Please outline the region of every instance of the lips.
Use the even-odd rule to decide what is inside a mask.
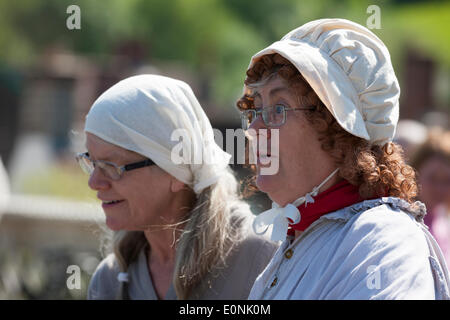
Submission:
[[[251,164],[256,164],[259,166],[265,166],[269,165],[274,158],[278,158],[278,148],[275,148],[273,155],[272,152],[272,135],[267,129],[262,129],[257,131],[246,132],[246,136],[249,142],[248,146],[249,148],[249,160]],[[278,139],[278,135],[276,135],[277,140]]]
[[[263,162],[271,161],[270,160],[271,157],[270,142],[271,144],[270,139],[265,146],[259,146],[259,147],[256,153],[258,160],[263,158]]]
[[[124,202],[124,200],[118,199],[106,199],[99,197],[98,197],[102,202],[102,208],[108,208],[119,205],[120,203]]]
[[[250,151],[255,153],[256,157],[271,157],[271,149],[270,151],[271,142],[269,139],[265,144],[259,145],[250,145]]]
[[[118,203],[124,200],[113,200],[111,201],[102,201],[104,205],[105,204],[113,204]]]

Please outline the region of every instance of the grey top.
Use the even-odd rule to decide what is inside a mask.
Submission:
[[[208,300],[237,299],[247,299],[256,277],[263,271],[279,246],[275,243],[251,233],[234,250],[227,259],[227,267],[218,269],[207,276],[191,293],[190,299]],[[103,300],[116,299],[120,285],[117,279],[119,268],[114,254],[109,254],[98,266],[90,282],[87,295],[87,299]],[[130,264],[128,269],[129,279],[129,297],[134,300],[157,300],[158,298],[151,279],[146,258],[146,247],[141,251],[137,260]],[[172,300],[177,298],[172,283],[164,299]]]
[[[414,299],[450,299],[449,291],[450,279],[445,261],[438,245],[423,223],[423,218],[426,213],[425,206],[419,202],[412,204],[396,197],[385,197],[364,201],[322,216],[312,224],[296,240],[288,239],[284,241],[263,273],[257,278],[248,299],[305,300],[329,299],[333,300],[352,299]]]

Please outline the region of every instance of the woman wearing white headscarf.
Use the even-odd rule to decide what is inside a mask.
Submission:
[[[400,91],[387,48],[377,36],[362,26],[344,19],[323,19],[310,22],[296,29],[252,57],[247,73],[244,96],[237,103],[243,118],[243,124],[252,139],[266,138],[269,146],[266,154],[258,152],[256,186],[273,200],[273,208],[259,215],[253,227],[262,234],[273,224],[272,239],[284,241],[264,272],[257,278],[249,299],[449,299],[449,280],[448,271],[440,249],[424,225],[425,205],[413,201],[418,193],[414,170],[405,163],[400,146],[392,142],[399,115],[398,102]],[[274,174],[264,174],[263,169],[270,163],[267,159],[278,161],[280,169]]]
[[[96,190],[106,216],[106,225],[115,232],[114,251],[100,263],[91,280],[88,291],[88,299],[241,299],[246,298],[257,274],[263,270],[276,248],[273,243],[253,234],[250,227],[252,216],[248,206],[237,198],[237,181],[228,167],[230,156],[216,145],[210,123],[189,86],[184,82],[156,75],[142,75],[126,79],[118,83],[101,95],[93,105],[86,118],[85,128],[87,152],[77,156],[80,165],[90,174],[89,187]]]

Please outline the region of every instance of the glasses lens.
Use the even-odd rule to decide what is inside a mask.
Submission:
[[[243,113],[241,115],[241,126],[243,130],[247,130],[249,126],[249,121],[247,116]]]
[[[120,171],[120,169],[115,166],[111,164],[105,163],[101,161],[92,161],[86,154],[82,154],[82,155],[77,156],[77,160],[82,170],[89,175],[91,175],[94,171],[95,167],[97,167],[101,170],[102,174],[109,178],[113,180],[119,180],[121,176]]]
[[[84,155],[79,155],[78,157],[77,155],[77,160],[82,170],[86,173],[90,175],[93,172],[94,168],[92,161]]]
[[[241,125],[244,130],[246,130],[249,128],[255,117],[254,115],[255,111],[253,110],[246,110],[242,112],[241,117]]]
[[[120,169],[111,164],[106,163],[99,161],[98,160],[97,165],[105,176],[113,180],[119,180],[121,176],[119,171]]]
[[[283,124],[284,123],[285,115],[285,110],[283,105],[276,105],[270,107],[264,108],[262,114],[264,122],[267,126],[279,126]]]

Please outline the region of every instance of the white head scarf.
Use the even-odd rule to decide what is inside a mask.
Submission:
[[[231,155],[225,152],[215,143],[213,130],[207,117],[188,84],[178,80],[156,75],[142,75],[131,77],[119,82],[101,95],[95,102],[86,117],[85,132],[91,133],[108,142],[128,150],[136,152],[151,159],[161,168],[193,189],[196,194],[217,181],[228,165]],[[191,150],[186,162],[179,163],[172,161],[173,151],[176,146],[180,146],[185,150]],[[181,140],[177,134],[174,139],[172,135],[176,129],[182,129],[184,134]],[[194,159],[200,152],[202,156],[199,162]]]
[[[368,29],[354,22],[343,19],[320,19],[305,24],[291,31],[278,41],[254,55],[250,61],[249,69],[264,55],[277,53],[287,59],[296,67],[337,121],[345,130],[354,135],[365,139],[377,145],[383,145],[393,139],[399,116],[399,102],[400,88],[391,63],[388,50],[380,39]]]

